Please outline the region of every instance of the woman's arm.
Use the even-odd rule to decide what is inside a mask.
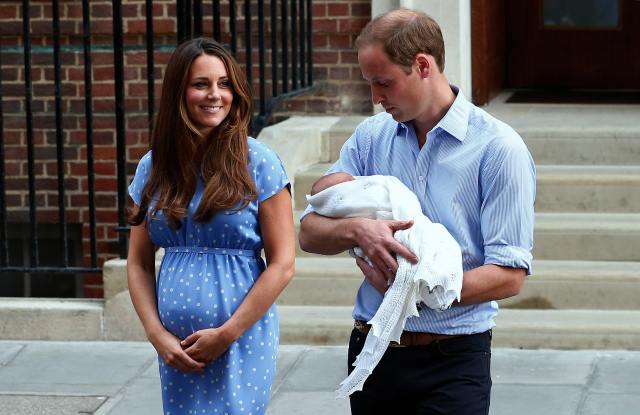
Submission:
[[[231,318],[220,327],[198,331],[189,336],[182,342],[182,346],[186,348],[186,352],[195,360],[208,363],[214,360],[226,351],[233,341],[237,340],[242,334],[264,315],[293,276],[295,263],[295,244],[291,195],[286,187],[275,195],[260,203],[259,212],[259,221],[265,251],[267,266]]]
[[[160,320],[157,310],[157,302],[155,290],[155,256],[154,247],[149,237],[146,221],[140,225],[131,227],[129,250],[127,266],[129,290],[134,307],[140,319],[149,340],[168,365],[183,371],[200,371],[204,367],[203,363],[198,362],[190,357],[183,351],[178,338],[165,329]]]

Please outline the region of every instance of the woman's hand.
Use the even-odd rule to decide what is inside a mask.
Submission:
[[[196,331],[192,334],[183,340],[180,344],[188,356],[196,361],[208,364],[222,355],[230,346],[233,342],[234,338],[221,328],[213,328]]]
[[[201,360],[191,358],[181,347],[180,340],[167,330],[163,330],[162,332],[154,336],[150,336],[149,340],[162,358],[168,365],[178,370],[186,372],[203,372],[205,365]]]

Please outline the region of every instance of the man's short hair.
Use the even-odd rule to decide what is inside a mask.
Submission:
[[[422,12],[404,8],[399,8],[376,17],[363,28],[355,43],[356,49],[375,43],[382,44],[385,52],[392,62],[410,70],[418,53],[426,53],[433,56],[439,68],[440,72],[444,72],[445,58],[444,42],[441,30],[438,24],[433,18]]]

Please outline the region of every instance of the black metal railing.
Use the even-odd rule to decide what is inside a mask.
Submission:
[[[183,40],[200,35],[212,36],[226,45],[245,67],[247,76],[255,91],[255,110],[251,126],[252,135],[257,136],[284,99],[313,90],[312,59],[312,0],[245,0],[241,9],[235,0],[220,1],[176,0],[176,34],[154,34],[154,1],[146,0],[143,8],[145,25],[144,43],[125,42],[122,0],[112,0],[112,41],[116,162],[117,222],[119,256],[126,259],[127,247],[125,212],[127,201],[126,189],[132,161],[127,165],[126,125],[128,116],[125,95],[125,54],[133,48],[146,49],[146,70],[147,92],[145,113],[150,131],[155,111],[155,69],[154,52],[167,51]],[[7,112],[0,106],[0,252],[0,273],[56,273],[71,274],[100,272],[96,230],[96,190],[94,144],[94,124],[95,116],[92,71],[93,42],[91,4],[90,0],[82,0],[82,32],[72,35],[81,40],[82,50],[84,105],[83,123],[86,154],[86,185],[87,211],[79,221],[88,221],[84,257],[89,259],[82,264],[70,260],[68,243],[69,209],[65,183],[68,178],[65,166],[65,102],[61,74],[61,45],[68,49],[71,44],[61,42],[60,5],[58,0],[52,0],[50,47],[53,60],[55,155],[57,190],[57,219],[59,244],[53,248],[59,251],[59,264],[42,264],[40,260],[37,175],[36,164],[37,142],[33,139],[38,127],[34,123],[32,64],[32,36],[29,0],[15,1],[21,5],[22,34],[13,49],[22,48],[24,93],[20,107],[24,122],[24,134],[27,154],[25,202],[22,209],[29,211],[20,216],[29,220],[29,258],[20,266],[10,259],[8,205],[6,179],[5,131]],[[0,93],[4,105],[3,82],[0,76]],[[0,48],[0,74],[3,67],[3,50]],[[254,52],[257,52],[258,62],[254,64]],[[38,46],[40,54],[47,46]]]

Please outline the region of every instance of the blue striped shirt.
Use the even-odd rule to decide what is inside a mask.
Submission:
[[[412,123],[397,123],[388,113],[380,113],[363,121],[342,148],[339,159],[327,173],[341,171],[360,176],[380,174],[396,176],[418,196],[424,214],[434,222],[443,224],[461,246],[464,272],[487,263],[525,269],[530,273],[532,259],[535,191],[535,164],[521,137],[510,127],[469,102],[457,88],[452,86],[456,99],[444,117],[427,135],[426,143],[420,149]],[[493,327],[498,308],[496,301],[473,305],[452,307],[442,313],[423,307],[419,316],[407,319],[406,330],[450,334],[471,334],[485,331]],[[373,317],[383,297],[365,280],[359,289],[353,313],[355,319],[368,321]],[[308,207],[306,213],[313,211]]]

